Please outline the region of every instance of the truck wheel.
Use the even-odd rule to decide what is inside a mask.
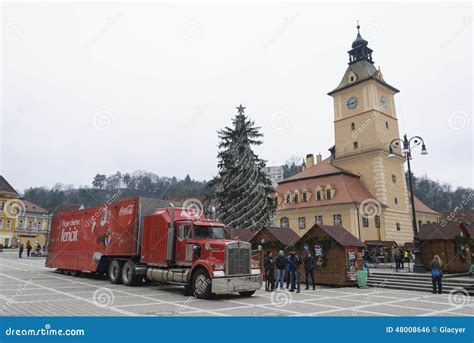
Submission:
[[[209,299],[211,295],[211,280],[206,270],[202,269],[200,269],[196,271],[197,272],[193,275],[192,288],[193,292],[196,297],[196,298],[203,299]]]
[[[70,270],[64,269],[63,272],[64,275],[70,275]]]
[[[135,267],[135,263],[133,261],[129,260],[124,265],[122,269],[122,280],[123,284],[129,286],[133,286],[137,285],[139,281],[139,277],[136,273]]]
[[[247,291],[243,292],[239,292],[239,294],[243,297],[248,297],[252,296],[255,292],[256,291]]]
[[[117,260],[113,260],[110,265],[109,270],[108,276],[111,283],[116,284],[120,284],[122,281],[122,276],[121,278],[122,270],[122,264]]]
[[[81,273],[81,271],[75,270],[71,270],[70,273],[71,276],[78,277]]]

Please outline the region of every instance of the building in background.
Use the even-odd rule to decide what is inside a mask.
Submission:
[[[21,210],[22,203],[19,195],[16,191],[8,182],[4,177],[0,175],[0,244],[6,247],[10,247],[14,243],[13,241],[14,235],[13,231],[17,224],[17,217],[16,212]]]
[[[278,183],[275,197],[278,207],[275,223],[282,227],[290,227],[302,236],[316,223],[343,227],[363,241],[370,240],[396,241],[398,243],[411,242],[413,238],[411,210],[404,169],[405,159],[400,150],[396,151],[394,159],[388,157],[388,148],[392,139],[400,137],[394,97],[398,90],[386,82],[380,68],[375,68],[368,42],[360,36],[359,25],[357,36],[349,52],[349,65],[339,85],[328,94],[334,98],[334,121],[335,145],[330,148],[330,156],[324,159],[318,154],[315,162],[312,154],[306,155],[305,170]],[[440,215],[416,198],[415,207],[417,213],[418,225],[436,221]]]
[[[18,216],[16,229],[14,229],[14,243],[23,243],[25,247],[29,244],[33,247],[37,246],[39,244],[42,248],[45,245],[50,227],[51,214],[43,208],[25,199],[21,199],[24,204],[25,211]]]
[[[273,188],[277,188],[278,182],[282,181],[284,178],[284,171],[283,166],[270,166],[268,167],[263,168],[264,173],[267,175],[270,180],[272,184]]]

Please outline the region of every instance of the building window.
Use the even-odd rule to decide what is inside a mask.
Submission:
[[[342,226],[342,218],[340,214],[334,214],[333,217],[334,226],[338,227],[341,226]]]
[[[355,124],[353,121],[351,124],[351,129],[353,132],[356,128]]]
[[[11,227],[11,220],[7,220],[6,223],[6,229],[10,229]]]
[[[302,196],[302,200],[303,202],[307,202],[307,192],[303,192]]]
[[[305,224],[305,217],[299,217],[299,229],[305,229],[306,225]]]
[[[379,215],[375,215],[375,227],[379,229],[380,229],[380,217]]]
[[[369,227],[369,220],[368,215],[364,214],[363,216],[362,214],[362,219],[363,227]]]
[[[0,219],[0,229],[4,228],[3,227],[3,219]]]
[[[289,228],[289,219],[286,217],[282,217],[280,221],[280,226],[283,228]]]
[[[326,190],[326,197],[327,199],[331,199],[331,190],[329,189],[330,190]]]
[[[386,129],[389,129],[389,125],[387,120],[385,124],[386,124]]]
[[[291,199],[290,195],[287,195],[286,199],[286,203],[289,204],[291,203]]]
[[[316,194],[317,200],[321,200],[321,192],[319,191],[318,190]]]
[[[392,183],[396,184],[396,176],[394,175],[392,175]]]
[[[322,225],[323,223],[323,219],[322,215],[319,215],[315,216],[315,223],[319,225]]]
[[[42,222],[40,221],[38,221],[38,229],[41,230],[42,228]]]
[[[418,229],[421,228],[422,224],[422,223],[421,219],[419,222],[418,220]]]
[[[0,210],[4,211],[5,206],[5,202],[3,201],[2,201],[0,206]]]
[[[295,204],[299,203],[298,202],[299,194],[297,193],[294,194],[294,199],[293,199]]]
[[[19,221],[19,229],[23,229],[24,227],[24,222],[21,218]]]
[[[356,141],[357,142],[353,142],[353,148],[354,150],[358,149],[358,142]]]
[[[275,197],[274,200],[275,205],[278,206],[278,197]]]
[[[354,82],[354,76],[350,76],[350,82]]]
[[[396,230],[399,231],[400,231],[400,223],[397,222],[396,225]]]
[[[33,222],[30,220],[28,223],[28,229],[31,230],[33,226]]]
[[[398,204],[398,200],[395,196],[394,201],[395,202],[393,203]]]

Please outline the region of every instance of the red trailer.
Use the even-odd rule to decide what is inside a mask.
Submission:
[[[106,273],[112,283],[123,283],[129,286],[135,285],[145,278],[151,281],[172,283],[184,285],[187,294],[194,294],[200,298],[207,298],[212,294],[238,292],[244,296],[249,296],[262,286],[257,261],[251,261],[251,243],[224,239],[224,224],[207,220],[202,213],[192,209],[176,208],[171,204],[167,208],[163,200],[140,198],[136,197],[81,210],[60,214],[53,216],[46,263],[47,267],[56,268],[63,273],[75,276],[83,272]]]

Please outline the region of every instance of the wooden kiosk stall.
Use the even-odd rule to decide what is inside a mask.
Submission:
[[[422,260],[427,269],[430,269],[431,262],[435,255],[439,256],[443,263],[443,270],[448,273],[460,273],[469,272],[471,268],[472,258],[471,253],[473,238],[465,225],[459,222],[444,222],[442,223],[433,223],[425,224],[420,228],[419,237],[421,244]]]
[[[348,231],[342,227],[329,226],[316,224],[304,235],[300,238],[296,244],[297,252],[303,260],[307,250],[316,258],[315,278],[317,284],[323,285],[340,286],[352,286],[357,285],[357,270],[362,269],[363,263],[363,257],[362,244],[359,239],[354,236]],[[302,265],[300,271],[304,277],[304,266]]]

